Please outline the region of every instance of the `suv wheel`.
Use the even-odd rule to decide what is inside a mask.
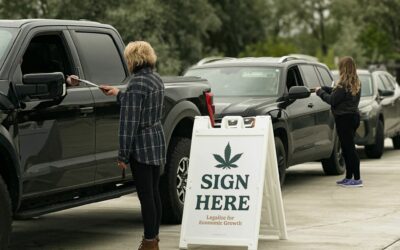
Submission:
[[[373,158],[378,159],[382,156],[384,148],[384,127],[382,121],[379,120],[377,124],[375,139],[375,143],[371,145],[366,145],[364,149],[365,152],[367,157],[369,158]]]
[[[276,155],[278,168],[280,183],[281,187],[282,186],[285,180],[286,175],[287,163],[287,159],[285,149],[283,144],[280,138],[276,137],[275,138],[275,143]]]
[[[392,140],[394,149],[400,149],[400,135],[397,135],[393,137],[392,136]]]
[[[160,183],[160,188],[163,210],[162,221],[165,223],[172,223],[176,224],[181,223],[183,212],[184,201],[186,192],[187,178],[188,175],[189,159],[191,143],[191,139],[182,137],[173,137],[171,140],[167,157],[167,162],[165,168],[165,172],[161,178]]]
[[[12,215],[11,210],[11,203],[8,191],[6,186],[3,180],[0,175],[0,249],[7,249],[8,244],[10,235],[11,233]]]
[[[325,174],[330,175],[339,175],[344,173],[345,171],[345,162],[342,154],[342,150],[341,150],[339,138],[336,136],[334,145],[333,150],[330,157],[326,159],[322,160],[322,164]]]

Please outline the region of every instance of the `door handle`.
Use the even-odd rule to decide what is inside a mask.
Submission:
[[[314,104],[313,103],[309,103],[308,106],[309,108],[313,108]]]
[[[87,114],[92,113],[94,112],[94,108],[92,107],[84,107],[80,108],[81,115],[82,114]]]

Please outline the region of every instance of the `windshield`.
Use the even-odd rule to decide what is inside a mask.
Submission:
[[[373,85],[372,83],[372,79],[371,75],[367,74],[358,74],[359,78],[361,82],[361,97],[372,96],[374,93]],[[336,74],[334,74],[334,80],[335,82],[338,80],[339,76]]]
[[[208,80],[215,96],[224,96],[228,97],[235,96],[277,96],[279,88],[280,70],[279,68],[253,67],[224,67],[220,68],[206,68],[189,70],[185,75],[188,76],[197,76]]]
[[[14,39],[17,32],[17,29],[13,28],[8,28],[0,27],[0,68],[2,67],[3,63],[11,45],[13,40]]]

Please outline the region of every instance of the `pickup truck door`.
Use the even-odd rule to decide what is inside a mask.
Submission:
[[[19,145],[21,161],[21,166],[23,170],[23,194],[28,197],[37,194],[43,195],[49,192],[57,192],[84,186],[93,185],[94,181],[95,166],[94,101],[90,91],[85,85],[67,88],[67,95],[61,100],[56,102],[52,101],[27,100],[23,103],[27,106],[18,112],[17,118],[19,133]],[[40,73],[61,72],[65,74],[77,74],[74,60],[74,52],[70,49],[71,39],[65,27],[54,26],[32,29],[26,38],[17,57],[11,80],[15,84],[22,84],[22,75],[29,73]]]
[[[122,90],[126,89],[126,81],[129,74],[123,59],[122,53],[124,46],[120,38],[117,33],[108,29],[94,28],[96,29],[69,27],[72,36],[77,49],[82,66],[82,76],[88,80],[98,84],[103,84],[112,85]],[[121,181],[121,171],[117,166],[119,122],[119,116],[120,110],[119,106],[116,102],[116,97],[112,96],[107,96],[99,89],[95,87],[90,87],[93,95],[95,104],[96,128],[96,158],[97,166],[95,178],[95,183],[117,182]],[[131,176],[130,169],[127,169],[127,180]]]

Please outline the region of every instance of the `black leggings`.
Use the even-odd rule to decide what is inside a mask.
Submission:
[[[148,165],[132,160],[130,165],[133,175],[135,182],[137,192],[140,202],[141,206],[141,210],[144,227],[144,235],[145,239],[153,239],[159,234],[159,230],[161,219],[162,212],[161,201],[159,191],[160,166]]]
[[[344,115],[339,115],[335,117],[336,127],[337,132],[341,145],[343,155],[346,165],[346,178],[350,179],[354,177],[355,181],[360,179],[360,162],[355,146],[354,138],[355,136],[355,132],[358,127],[360,123],[360,118],[358,114],[346,114]]]

